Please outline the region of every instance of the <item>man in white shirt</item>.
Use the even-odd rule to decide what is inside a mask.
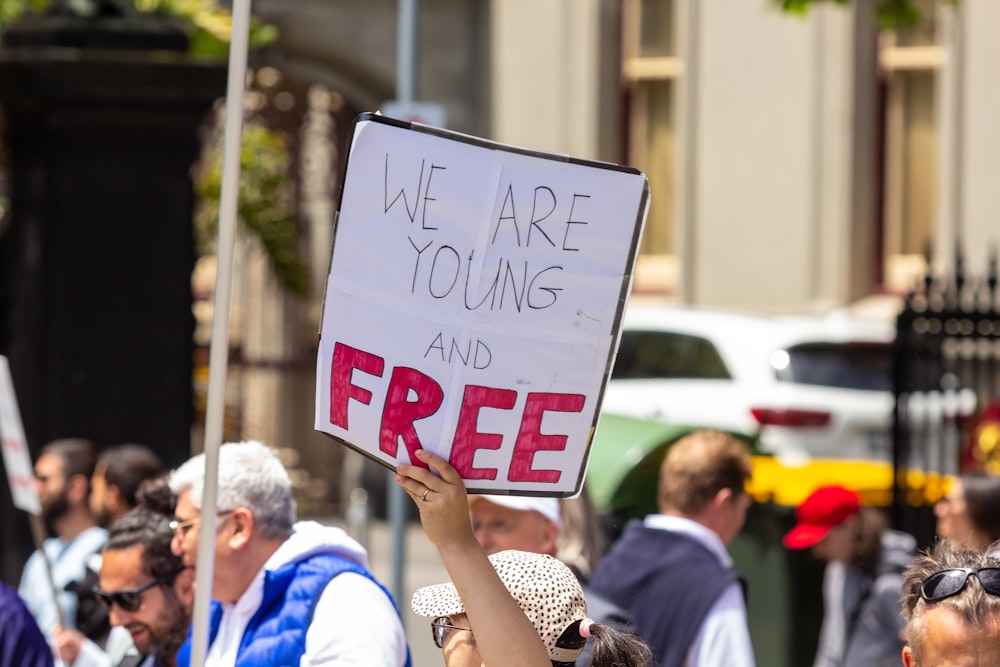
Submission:
[[[60,608],[64,625],[69,628],[76,627],[78,596],[64,587],[83,578],[88,557],[99,551],[107,536],[106,530],[97,526],[89,507],[90,478],[95,467],[96,455],[92,442],[80,439],[55,440],[44,447],[34,466],[36,485],[44,517],[55,536],[45,540],[43,548],[51,566],[59,609],[45,570],[45,559],[39,551],[33,552],[23,568],[18,593],[34,616],[40,628],[50,639],[60,622]]]
[[[636,632],[649,642],[661,667],[754,667],[754,656],[748,628],[743,581],[732,569],[732,563],[725,546],[741,531],[750,502],[744,487],[751,474],[751,461],[746,444],[730,435],[714,431],[696,431],[677,441],[670,449],[660,469],[658,501],[660,513],[628,523],[623,534],[597,566],[590,582],[593,588],[632,614]]]
[[[295,506],[288,474],[272,450],[260,442],[222,444],[219,451],[215,561],[213,570],[211,626],[206,667],[261,667],[273,665],[354,665],[369,667],[400,667],[411,663],[400,616],[389,594],[367,570],[367,554],[361,546],[340,529],[309,522],[294,522]],[[170,486],[176,495],[174,551],[190,566],[196,566],[201,523],[205,457],[199,454],[171,474]],[[190,663],[190,644],[184,644],[177,662],[182,667]]]

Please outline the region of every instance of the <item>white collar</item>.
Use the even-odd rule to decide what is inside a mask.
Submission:
[[[723,566],[728,568],[732,567],[733,562],[718,534],[705,526],[690,519],[678,516],[658,514],[646,515],[643,524],[647,527],[686,535],[702,545],[715,555]]]

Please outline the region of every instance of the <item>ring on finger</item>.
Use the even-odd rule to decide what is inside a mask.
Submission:
[[[422,501],[426,501],[427,500],[427,496],[431,489],[427,488],[420,497]]]

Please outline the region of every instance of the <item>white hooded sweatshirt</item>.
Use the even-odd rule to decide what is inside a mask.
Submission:
[[[400,616],[389,597],[373,582],[358,573],[346,572],[334,578],[323,591],[314,609],[313,618],[306,635],[306,648],[299,667],[326,665],[369,667],[400,667],[405,664],[407,650],[405,634]],[[319,553],[332,553],[349,559],[368,569],[368,562],[366,550],[342,529],[306,521],[296,523],[292,534],[269,559],[241,597],[234,604],[223,603],[223,614],[218,633],[208,652],[206,667],[234,667],[241,638],[248,624],[262,601],[265,571],[274,571],[289,563],[300,561]]]

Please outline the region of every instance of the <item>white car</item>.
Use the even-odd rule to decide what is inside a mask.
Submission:
[[[619,350],[601,410],[641,418],[759,435],[760,452],[773,454],[786,463],[799,464],[814,458],[827,458],[890,461],[893,399],[891,370],[894,333],[892,324],[853,319],[839,312],[826,316],[771,316],[680,307],[634,307],[626,311]]]

